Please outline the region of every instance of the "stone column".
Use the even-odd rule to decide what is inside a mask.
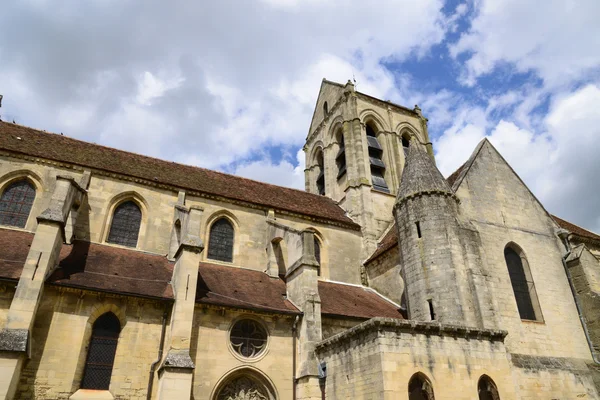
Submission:
[[[187,399],[191,398],[193,373],[195,366],[190,354],[192,330],[200,256],[204,246],[200,236],[200,228],[202,212],[202,208],[192,207],[188,210],[178,207],[182,214],[181,241],[175,256],[176,261],[172,279],[175,301],[171,318],[169,339],[166,354],[159,369],[158,399],[162,400],[173,399]]]
[[[73,207],[77,207],[86,191],[70,177],[57,176],[55,188],[49,206],[37,219],[38,223],[34,237],[8,313],[6,324],[0,332],[0,399],[12,399],[17,388],[21,372],[22,363],[31,353],[31,332],[39,304],[42,296],[45,280],[53,271],[56,266],[62,245],[65,239],[65,224],[68,219]]]
[[[314,255],[314,232],[305,230],[302,234],[303,251],[301,256],[289,269],[286,275],[287,294],[289,299],[304,312],[298,331],[297,367],[296,371],[297,387],[297,400],[321,400],[321,395],[319,384],[318,361],[315,354],[315,346],[322,340],[321,315],[321,304],[318,289],[318,277],[317,273],[318,265]]]

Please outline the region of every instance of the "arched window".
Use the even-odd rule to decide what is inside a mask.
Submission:
[[[319,240],[315,237],[314,238],[314,248],[315,258],[319,264],[319,266],[317,270],[317,275],[320,276],[321,268],[321,248]]]
[[[324,164],[323,153],[324,152],[320,151],[317,155],[317,159],[318,173],[316,182],[317,186],[317,190],[320,195],[325,195],[325,187]]]
[[[415,373],[411,378],[409,382],[408,388],[409,396],[409,400],[435,400],[434,395],[433,388],[429,380],[426,376],[421,373]]]
[[[408,155],[410,140],[409,136],[406,134],[405,133],[402,137],[402,145],[404,153],[405,158],[405,160]]]
[[[541,319],[541,312],[538,301],[534,283],[531,274],[528,263],[521,249],[513,245],[507,245],[504,251],[504,255],[508,270],[511,283],[517,304],[518,309],[521,319],[526,320],[536,320]]]
[[[270,382],[259,373],[252,369],[243,369],[234,372],[222,382],[216,390],[213,400],[276,400],[275,392]]]
[[[340,131],[338,136],[339,150],[336,156],[336,163],[338,170],[337,179],[340,179],[346,172],[346,165],[345,146],[343,132]]]
[[[119,319],[111,311],[99,317],[93,325],[91,338],[90,342],[83,376],[81,384],[81,388],[85,389],[104,390],[108,390],[110,383],[117,345],[121,327]]]
[[[385,165],[383,161],[383,150],[376,136],[375,131],[370,124],[366,124],[366,131],[368,146],[370,166],[373,187],[378,190],[388,193],[390,192],[384,177],[385,173]]]
[[[0,201],[0,225],[4,225],[25,228],[36,194],[33,186],[26,180],[20,180],[9,185],[2,194]]]
[[[478,395],[479,400],[500,400],[499,394],[496,386],[492,379],[486,375],[482,375],[479,380],[478,385]]]
[[[232,262],[233,260],[234,230],[232,225],[227,218],[221,218],[212,224],[210,231],[208,254],[208,258],[221,261]]]
[[[133,201],[126,201],[117,206],[113,214],[110,230],[107,240],[108,242],[130,247],[136,247],[141,223],[142,215],[141,211],[137,204]]]

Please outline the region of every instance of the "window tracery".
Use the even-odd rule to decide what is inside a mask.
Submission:
[[[0,199],[0,225],[14,226],[21,228],[25,228],[30,213],[34,202],[36,193],[34,187],[26,180],[20,180],[9,185],[4,191]]]
[[[234,229],[232,225],[227,218],[221,218],[212,224],[210,231],[209,244],[207,258],[215,260],[229,262],[233,262]]]
[[[478,383],[478,392],[479,400],[500,400],[499,394],[496,386],[492,379],[487,376],[488,375],[483,375],[480,379]]]
[[[232,380],[225,385],[217,397],[218,400],[270,400],[270,397],[265,389],[252,378],[245,376],[241,376]]]
[[[244,319],[235,323],[231,330],[230,337],[230,341],[233,348],[237,353],[246,358],[253,358],[258,356],[265,350],[268,336],[264,327],[257,321],[250,319]]]
[[[408,388],[409,394],[409,400],[435,400],[433,389],[432,385],[426,377],[422,373],[417,373],[410,379]]]
[[[134,201],[127,201],[117,206],[114,212],[109,234],[106,242],[108,242],[130,247],[136,247],[141,224],[142,214],[140,209]]]

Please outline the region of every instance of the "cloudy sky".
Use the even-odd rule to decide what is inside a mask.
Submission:
[[[427,117],[439,167],[446,176],[463,163],[483,137],[489,138],[551,212],[600,233],[600,23],[599,0],[476,0],[464,2],[429,0],[366,1],[308,0],[165,1],[101,0],[93,1],[5,0],[0,15],[0,94],[5,95],[0,114],[6,120],[152,156],[215,169],[302,189],[304,161],[301,151],[322,77],[343,83],[354,76],[359,91],[412,107],[418,103]]]

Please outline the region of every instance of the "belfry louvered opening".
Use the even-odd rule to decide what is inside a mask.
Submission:
[[[386,166],[383,161],[383,149],[376,136],[374,129],[367,123],[366,128],[370,167],[373,187],[378,190],[388,193],[391,193],[384,178]]]
[[[317,187],[317,190],[320,195],[325,195],[325,183],[324,164],[323,153],[324,152],[320,151],[317,155],[317,163],[318,171],[316,183]]]
[[[345,146],[344,137],[342,132],[340,130],[338,140],[339,146],[339,150],[336,156],[336,163],[338,170],[337,179],[339,179],[346,174],[346,165]]]

